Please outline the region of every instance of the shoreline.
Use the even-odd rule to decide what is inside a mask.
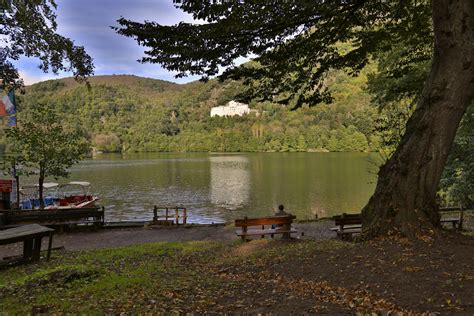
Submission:
[[[118,227],[105,229],[101,229],[97,231],[85,230],[79,230],[60,233],[56,233],[53,238],[53,248],[60,248],[66,251],[89,250],[93,249],[112,248],[158,242],[199,241],[212,240],[220,240],[235,241],[240,240],[235,233],[235,228],[233,225],[213,224],[194,224],[189,225],[129,227]],[[318,221],[320,222],[302,223],[294,223],[294,227],[299,231],[294,237],[301,239],[321,240],[335,238],[336,234],[328,229],[335,223],[328,221]],[[18,255],[22,253],[22,243],[17,243],[4,246],[0,246],[0,258]],[[47,249],[47,239],[43,240],[42,249]],[[300,236],[303,231],[304,236]]]

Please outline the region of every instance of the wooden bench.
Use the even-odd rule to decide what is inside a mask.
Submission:
[[[338,237],[343,240],[348,240],[352,239],[352,235],[361,233],[362,227],[362,221],[361,214],[348,214],[344,213],[341,215],[337,215],[333,217],[336,227],[331,228],[331,230],[336,232]]]
[[[362,221],[361,214],[348,214],[344,213],[341,215],[337,215],[333,217],[336,227],[331,228],[331,230],[336,232],[338,236],[342,239],[351,239],[353,234],[361,233],[362,227]],[[447,212],[458,211],[458,216],[444,217],[440,215],[440,223],[451,223],[455,229],[462,229],[463,221],[463,207],[444,207],[439,209],[440,212]]]
[[[241,230],[236,230],[236,234],[244,240],[248,237],[253,236],[261,236],[262,239],[266,235],[270,235],[272,239],[275,234],[282,234],[282,238],[289,238],[291,233],[297,233],[296,229],[291,227],[292,221],[297,217],[290,214],[283,216],[276,216],[260,218],[250,218],[244,217],[244,219],[235,219],[235,227],[241,227]],[[259,229],[248,229],[248,227],[252,227],[254,226],[259,226]],[[267,228],[264,226],[272,226],[272,224],[274,228],[268,227]]]
[[[40,259],[40,255],[42,239],[44,237],[49,237],[48,249],[47,256],[47,260],[49,260],[51,251],[52,241],[54,230],[50,228],[36,224],[30,224],[32,225],[27,225],[9,229],[0,232],[0,245],[5,245],[18,242],[23,242],[23,259],[30,261],[36,261]]]
[[[454,230],[455,229],[462,230],[463,223],[464,219],[464,210],[462,206],[460,207],[443,207],[439,209],[440,215],[440,222],[441,224],[446,223],[451,223]],[[454,212],[457,211],[457,215],[449,214],[448,217],[441,214],[444,212]]]
[[[53,209],[37,210],[24,210],[4,211],[0,217],[3,224],[0,229],[4,229],[33,223],[50,226],[57,226],[61,228],[66,225],[93,225],[96,229],[104,224],[104,208],[94,207],[90,208]]]

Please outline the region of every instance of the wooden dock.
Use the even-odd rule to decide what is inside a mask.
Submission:
[[[85,225],[92,226],[97,229],[104,225],[104,207],[92,207],[90,208],[79,208],[57,209],[29,210],[6,210],[0,211],[0,229],[5,229],[28,224],[37,224],[56,227],[62,230],[64,226],[79,225],[83,226]]]

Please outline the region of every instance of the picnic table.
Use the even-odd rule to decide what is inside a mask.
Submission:
[[[0,231],[0,245],[5,245],[18,242],[23,242],[23,259],[27,261],[36,261],[40,259],[40,255],[42,239],[44,237],[49,237],[49,240],[47,256],[47,260],[49,260],[51,251],[52,244],[52,240],[54,229],[49,228],[38,224],[32,224]]]

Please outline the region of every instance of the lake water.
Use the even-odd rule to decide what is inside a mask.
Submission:
[[[358,212],[365,204],[375,189],[377,155],[358,153],[237,153],[233,154],[221,153],[162,153],[158,154],[129,154],[125,155],[105,154],[83,162],[72,168],[71,180],[80,180],[92,182],[92,192],[100,196],[100,204],[106,207],[106,221],[135,220],[151,220],[153,205],[170,206],[180,205],[188,209],[189,222],[200,223],[223,222],[246,216],[264,216],[271,215],[279,204],[284,204],[286,210],[301,219],[314,218],[316,213],[320,218],[344,212]]]

